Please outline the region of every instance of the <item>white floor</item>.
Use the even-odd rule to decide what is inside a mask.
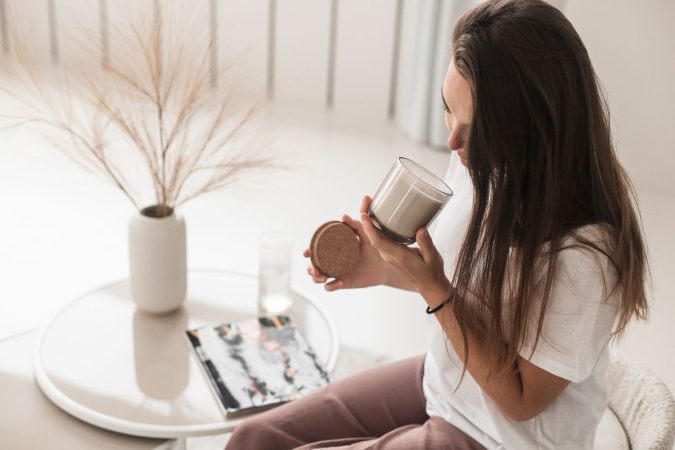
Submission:
[[[274,151],[290,170],[253,177],[234,188],[193,200],[180,210],[188,223],[189,266],[195,268],[233,268],[254,273],[256,269],[256,237],[263,229],[288,228],[295,242],[292,285],[321,302],[334,319],[346,347],[396,359],[425,351],[425,318],[423,302],[413,294],[382,288],[328,294],[311,283],[305,272],[306,263],[301,254],[316,227],[327,220],[339,219],[343,213],[357,214],[362,195],[371,194],[396,156],[406,155],[442,174],[449,154],[409,142],[392,125],[382,120],[364,121],[321,113],[307,115],[284,111],[283,120],[262,131]],[[81,294],[101,285],[127,276],[126,226],[133,209],[117,189],[82,171],[46,144],[41,144],[24,131],[0,132],[0,337],[45,324],[60,309]],[[653,370],[675,392],[675,353],[670,346],[675,339],[675,238],[675,185],[672,192],[652,192],[637,183],[653,273],[652,310],[648,323],[633,324],[619,347],[631,356]]]
[[[317,226],[328,220],[339,219],[343,213],[357,214],[362,195],[372,193],[397,155],[406,155],[442,171],[449,154],[410,143],[384,122],[366,131],[350,125],[350,120],[321,115],[299,121],[289,115],[274,130],[273,153],[283,154],[289,169],[278,173],[255,176],[238,186],[194,200],[181,209],[188,223],[189,266],[195,268],[235,268],[254,273],[256,269],[256,240],[260,231],[272,228],[286,228],[294,238],[295,254],[292,282],[294,286],[323,301],[339,325],[345,344],[391,355],[410,355],[424,350],[415,332],[393,344],[388,334],[406,335],[406,329],[414,329],[406,318],[413,315],[423,319],[422,303],[412,295],[385,288],[329,294],[311,283],[305,272],[306,262],[301,254]],[[58,152],[21,131],[0,134],[0,203],[4,212],[0,227],[0,337],[46,323],[59,309],[78,296],[102,284],[126,277],[128,269],[126,228],[133,208],[123,195],[110,185],[81,170]]]

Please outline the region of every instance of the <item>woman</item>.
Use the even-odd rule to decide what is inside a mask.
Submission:
[[[427,355],[374,369],[338,382],[308,397],[258,416],[238,428],[227,447],[235,449],[338,448],[363,449],[479,449],[592,448],[595,430],[606,405],[605,373],[608,365],[608,342],[621,333],[632,317],[644,318],[648,309],[644,289],[646,262],[644,246],[628,180],[613,151],[607,113],[588,54],[575,30],[559,11],[540,0],[491,0],[464,14],[454,29],[452,59],[442,86],[449,149],[454,151],[446,178],[456,194],[436,222],[432,238],[425,228],[417,232],[418,249],[396,245],[377,233],[365,212],[371,199],[366,196],[361,207],[361,221],[343,218],[360,236],[363,250],[360,263],[352,273],[326,283],[328,291],[384,284],[418,292],[435,320],[436,337]],[[309,271],[316,283],[329,281],[310,266]]]

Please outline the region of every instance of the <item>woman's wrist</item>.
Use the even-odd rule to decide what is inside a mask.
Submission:
[[[383,281],[382,285],[414,292],[419,292],[416,286],[405,278],[398,272],[393,270],[390,268],[385,267]]]
[[[446,304],[452,294],[454,289],[449,281],[446,278],[445,282],[439,284],[421,293],[428,307],[427,312],[432,313],[441,309],[442,305]]]

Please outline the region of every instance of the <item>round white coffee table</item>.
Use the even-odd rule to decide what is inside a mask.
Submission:
[[[33,353],[38,337],[37,329],[0,339],[0,414],[3,418],[0,422],[0,449],[39,449],[62,450],[85,449],[110,450],[114,449],[137,450],[152,450],[162,445],[164,441],[115,433],[83,422],[65,413],[46,398],[34,382],[34,362]]]
[[[43,329],[38,340],[34,363],[35,377],[41,389],[56,405],[81,420],[106,429],[136,436],[163,438],[181,438],[232,431],[241,419],[229,420],[222,413],[186,341],[184,330],[205,325],[236,321],[256,316],[257,277],[245,274],[219,271],[190,271],[188,278],[188,296],[183,308],[166,315],[151,315],[138,310],[131,300],[128,279],[105,286],[75,300],[57,315],[53,321]],[[305,335],[329,371],[333,371],[337,361],[339,344],[334,325],[318,304],[294,292],[294,304],[289,314],[293,322]]]

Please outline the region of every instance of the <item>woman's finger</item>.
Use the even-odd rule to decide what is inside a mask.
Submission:
[[[361,208],[360,209],[360,213],[366,213],[367,215],[368,209],[372,200],[372,198],[368,196],[364,196],[362,200]]]
[[[348,215],[344,214],[342,218],[343,222],[344,222],[353,229],[359,238],[359,239],[363,241],[368,241],[364,231],[362,223],[357,220],[353,219]]]
[[[373,225],[370,219],[366,213],[361,212],[361,217],[360,215],[363,231],[367,239],[370,244],[376,247],[381,237]]]
[[[359,221],[352,218],[349,215],[345,214],[342,217],[343,222],[344,222],[357,232],[362,231],[362,226],[360,222]]]
[[[438,255],[438,252],[426,228],[420,228],[416,234],[416,240],[420,250],[421,255],[423,259],[426,263],[430,264],[436,260]]]
[[[363,212],[361,216],[364,231],[372,246],[376,248],[384,260],[395,265],[401,265],[410,251],[410,249],[404,246],[397,244],[381,235],[374,226],[370,218]]]
[[[315,283],[322,283],[326,282],[327,278],[326,276],[317,271],[314,267],[310,265],[310,266],[307,267],[307,272],[312,278]]]
[[[343,288],[344,284],[342,280],[337,280],[337,279],[325,284],[325,289],[330,292],[338,290]]]
[[[307,249],[303,252],[303,256],[307,258],[309,258],[310,257],[310,253],[309,249]]]

